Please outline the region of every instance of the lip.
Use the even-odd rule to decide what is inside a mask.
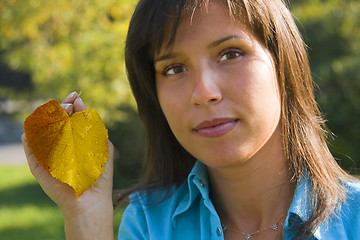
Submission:
[[[239,119],[233,118],[217,118],[210,120],[206,120],[197,125],[193,130],[195,132],[201,136],[206,137],[218,137],[223,135],[229,132],[236,126],[239,121]]]

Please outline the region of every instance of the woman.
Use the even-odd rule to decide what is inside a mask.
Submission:
[[[263,0],[242,1],[142,0],[138,4],[129,27],[126,49],[126,63],[129,79],[148,137],[146,175],[130,197],[130,204],[124,213],[119,232],[119,239],[316,239],[356,239],[360,237],[360,185],[339,167],[326,146],[325,136],[326,130],[314,98],[311,76],[306,53],[301,38],[289,12],[280,0],[267,1]],[[95,187],[84,194],[78,203],[65,187],[51,182],[50,177],[37,166],[25,144],[31,170],[47,192],[62,209],[64,214],[66,235],[70,239],[111,239],[111,161]],[[74,95],[64,101],[65,106],[76,111],[83,109],[84,105]],[[53,186],[60,188],[50,193]]]

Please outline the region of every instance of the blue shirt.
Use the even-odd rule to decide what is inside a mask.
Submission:
[[[186,239],[207,240],[224,239],[224,235],[219,217],[209,197],[209,187],[206,167],[202,163],[198,161],[189,175],[187,181],[178,188],[174,187],[170,189],[168,196],[166,190],[149,194],[136,192],[130,196],[130,202],[123,215],[119,230],[118,236],[118,240],[134,239],[138,240],[143,239],[149,239],[154,240],[161,239],[182,240]],[[345,203],[341,206],[341,210],[326,223],[322,223],[311,239],[316,240],[329,240],[360,239],[360,183],[356,182],[345,182],[346,189],[349,197]],[[292,229],[307,220],[310,214],[310,206],[308,201],[308,197],[310,186],[310,182],[306,177],[302,177],[298,184],[283,227],[283,236],[285,240],[294,239],[296,234]]]

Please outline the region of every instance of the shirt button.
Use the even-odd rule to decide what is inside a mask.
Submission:
[[[203,180],[199,180],[199,182],[201,186],[201,187],[205,187],[205,182],[204,184]]]
[[[222,235],[222,230],[219,226],[216,231],[217,235],[220,236]]]

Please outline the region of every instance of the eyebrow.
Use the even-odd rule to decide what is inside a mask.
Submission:
[[[242,38],[242,37],[235,35],[231,35],[226,37],[225,37],[221,39],[217,40],[213,42],[208,45],[208,48],[213,48],[223,43],[224,42],[234,39],[238,38]]]
[[[169,59],[174,58],[179,55],[176,53],[168,53],[170,54],[166,54],[155,59],[154,61],[155,63],[161,61],[162,61]]]
[[[237,35],[231,35],[226,37],[225,37],[215,41],[211,43],[206,47],[209,48],[213,48],[223,43],[224,42],[234,39],[240,38],[244,38]],[[170,53],[159,57],[154,60],[155,63],[161,61],[162,61],[173,58],[177,57],[180,54],[174,53]]]

